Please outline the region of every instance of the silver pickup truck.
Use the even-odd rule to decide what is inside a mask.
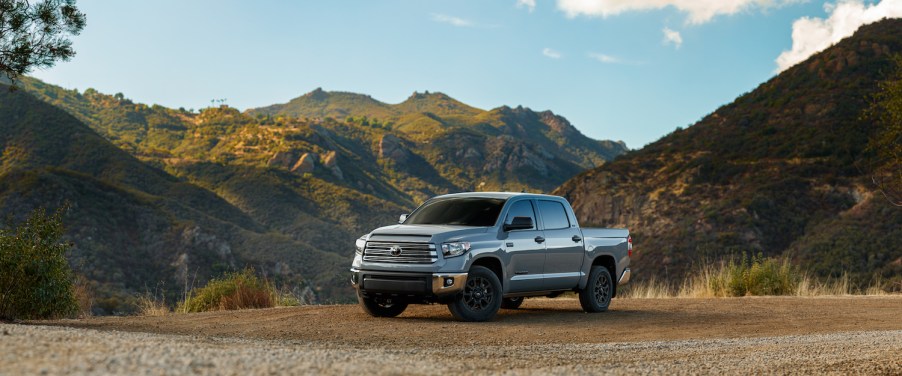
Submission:
[[[580,228],[570,205],[563,197],[520,193],[463,193],[438,196],[427,201],[409,215],[402,215],[398,224],[377,229],[356,240],[356,251],[351,270],[351,282],[356,289],[360,305],[370,316],[393,317],[402,313],[409,304],[446,303],[452,314],[462,321],[484,321],[492,319],[500,308],[517,309],[527,297],[545,296],[554,297],[568,291],[577,291],[583,309],[588,312],[601,312],[607,309],[619,286],[630,280],[631,239],[627,229]]]

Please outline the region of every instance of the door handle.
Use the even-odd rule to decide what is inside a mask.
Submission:
[[[579,236],[575,235],[571,238],[574,242],[580,242],[582,240]]]
[[[543,243],[545,240],[545,238],[540,236],[538,236],[534,239],[536,243]]]

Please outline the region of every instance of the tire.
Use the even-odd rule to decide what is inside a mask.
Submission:
[[[610,304],[614,287],[610,273],[607,268],[600,266],[594,266],[591,270],[586,288],[580,291],[579,298],[582,307],[584,311],[592,313],[597,312],[603,312],[607,310]]]
[[[358,300],[361,307],[366,313],[374,317],[395,317],[401,314],[407,307],[409,303],[393,301],[391,298],[370,298],[364,297],[358,293]]]
[[[505,298],[503,299],[501,304],[501,308],[506,309],[518,309],[523,303],[525,299],[526,298],[520,297],[516,297],[514,298]]]
[[[463,289],[448,306],[451,312],[457,320],[472,322],[479,322],[491,320],[497,314],[502,302],[502,287],[498,278],[490,269],[480,266],[475,266],[470,269]]]

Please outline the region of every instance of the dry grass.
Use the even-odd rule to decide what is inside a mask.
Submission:
[[[889,295],[889,291],[894,291],[894,285],[878,278],[865,288],[857,288],[847,273],[840,277],[821,280],[801,271],[790,263],[788,259],[777,259],[755,257],[738,262],[732,260],[713,264],[708,263],[677,285],[652,279],[645,281],[628,284],[618,293],[618,297],[627,298],[702,298],[748,296],[802,296]]]
[[[228,274],[220,279],[211,280],[206,286],[193,290],[186,294],[185,300],[179,304],[177,311],[185,313],[224,310],[231,310],[274,307],[279,306],[294,306],[299,304],[298,300],[289,294],[278,291],[272,283],[265,279],[256,276],[252,268],[240,272]]]
[[[137,302],[138,310],[138,314],[142,316],[164,316],[170,314],[170,310],[164,299],[148,294],[146,294],[138,298]]]
[[[75,297],[78,308],[78,317],[88,317],[92,316],[92,309],[95,299],[90,283],[84,276],[79,275],[75,279],[73,286],[73,293]]]

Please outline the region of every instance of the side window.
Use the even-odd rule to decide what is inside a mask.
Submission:
[[[535,214],[534,210],[529,200],[523,200],[513,203],[510,209],[505,220],[505,224],[511,224],[514,217],[530,217],[532,220],[534,225],[533,229],[535,229],[535,225],[536,221]]]
[[[570,228],[570,223],[566,211],[562,204],[559,202],[554,201],[538,200],[538,207],[543,219],[544,225],[547,230]]]

